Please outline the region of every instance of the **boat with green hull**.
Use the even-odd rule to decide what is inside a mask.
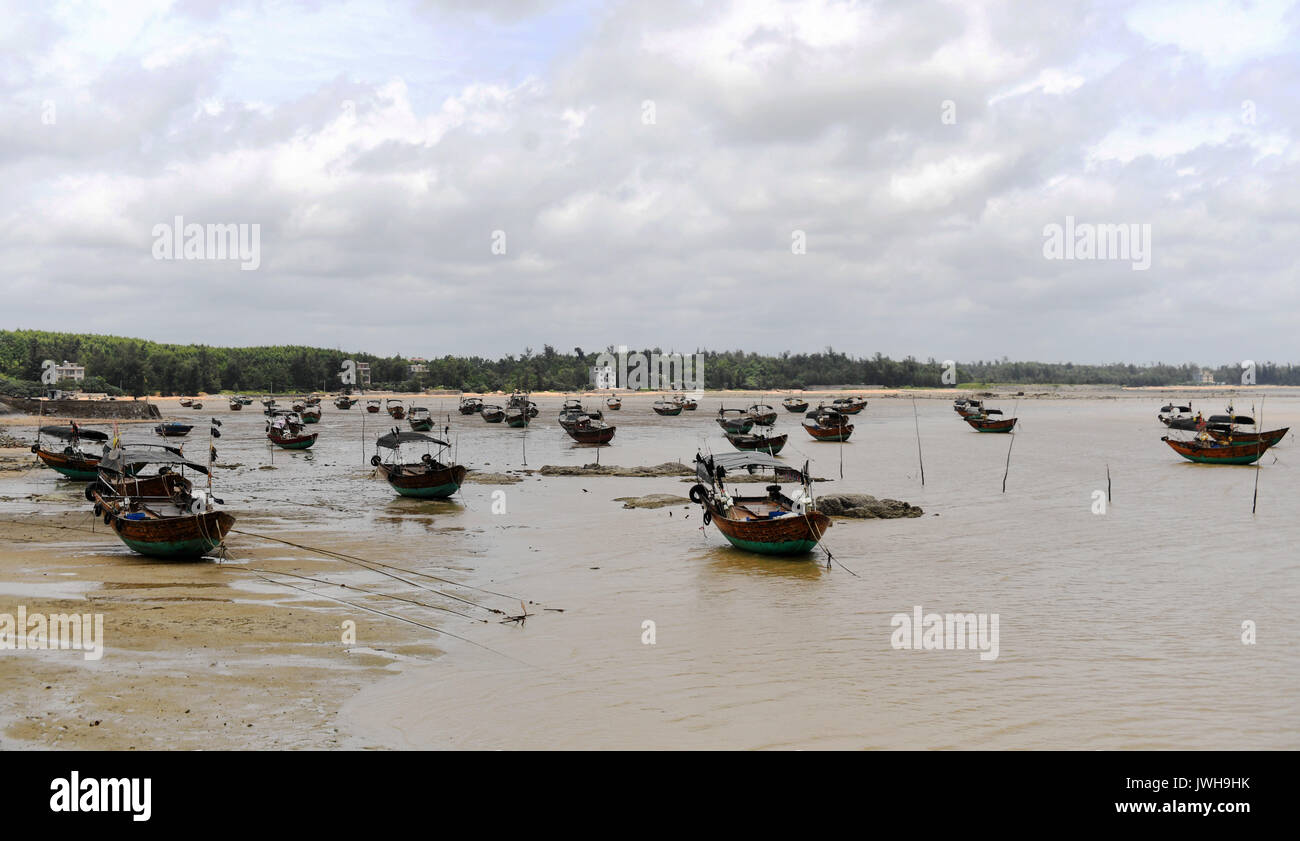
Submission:
[[[108,434],[101,431],[82,428],[73,421],[67,426],[44,426],[38,428],[37,440],[31,449],[42,462],[65,478],[79,482],[91,482],[97,477],[101,455],[85,451],[81,446],[82,442],[102,443],[109,440]],[[64,444],[61,448],[46,445],[44,438],[52,438]]]
[[[1182,441],[1165,436],[1161,440],[1167,443],[1174,451],[1187,460],[1200,464],[1243,465],[1252,464],[1259,460],[1271,445],[1263,440],[1241,443],[1233,443],[1213,440],[1208,434],[1202,433],[1203,436],[1190,441]]]
[[[816,509],[811,493],[811,482],[806,463],[802,469],[795,469],[764,453],[754,451],[696,456],[696,474],[700,482],[692,487],[689,498],[703,509],[705,525],[714,524],[729,543],[738,549],[763,555],[782,556],[805,554],[812,551],[832,524],[830,518]],[[767,485],[765,496],[731,496],[725,490],[725,480],[728,473],[743,471],[751,475],[764,469],[773,471],[776,482],[793,481],[800,485],[791,497],[783,494],[779,484]]]
[[[450,497],[460,489],[468,472],[465,466],[442,460],[444,453],[450,446],[447,442],[419,432],[405,432],[394,428],[391,432],[379,438],[376,443],[377,450],[388,450],[387,458],[381,457],[377,451],[370,463],[376,467],[393,489],[401,496],[425,499],[437,499]],[[405,462],[401,456],[402,446],[426,444],[426,453],[419,461]],[[437,453],[431,452],[434,445],[438,448]]]
[[[268,440],[280,448],[290,450],[304,450],[309,449],[316,443],[319,433],[309,433],[305,431],[305,425],[301,416],[291,411],[277,410],[272,419],[267,421],[266,433]]]

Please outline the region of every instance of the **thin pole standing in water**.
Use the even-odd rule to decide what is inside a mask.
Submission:
[[[1005,493],[1007,480],[1009,473],[1010,459],[1016,435],[1013,430],[1010,434],[1012,440],[1008,448],[1008,452],[1002,485],[1002,492]],[[1016,417],[1016,410],[1018,406],[1018,400],[1013,405],[1013,417]]]
[[[914,412],[914,421],[916,432],[918,451],[918,460],[920,467],[920,476],[922,487],[925,483],[923,461],[919,431],[919,417],[917,413],[916,401],[913,395],[912,400]]]
[[[1259,474],[1260,466],[1262,459],[1262,453],[1263,435],[1265,430],[1263,409],[1266,396],[1261,399],[1259,421],[1257,427],[1259,437],[1257,439],[1257,451],[1258,455],[1255,464],[1256,469],[1252,505],[1252,515],[1255,515],[1257,507]]]
[[[366,463],[365,454],[366,449],[365,440],[365,416],[367,413],[364,408],[361,414],[362,419],[361,432],[362,464],[364,468]]]
[[[1109,466],[1107,463],[1106,467],[1107,483],[1107,501],[1108,503],[1112,502],[1111,483],[1111,478],[1109,470]]]

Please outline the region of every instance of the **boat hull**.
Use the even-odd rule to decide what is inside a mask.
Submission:
[[[611,426],[594,429],[566,428],[566,432],[575,441],[582,444],[605,444],[610,442],[614,436],[617,427]]]
[[[63,453],[56,452],[39,449],[36,454],[41,461],[64,477],[76,481],[92,481],[97,478],[100,459],[92,456],[76,455],[70,457]]]
[[[736,548],[755,553],[775,556],[804,554],[814,550],[820,538],[831,526],[830,517],[819,512],[813,512],[806,515],[788,514],[774,519],[746,521],[722,516],[715,510],[711,510],[712,522],[727,541]]]
[[[833,427],[813,426],[804,423],[803,427],[811,437],[820,441],[843,442],[848,441],[854,429],[854,424],[848,424]]]
[[[755,451],[764,452],[774,455],[779,454],[788,441],[788,435],[770,436],[763,436],[728,434],[727,438],[736,449],[744,451]]]
[[[802,402],[788,403],[783,401],[782,406],[789,412],[796,413],[800,413],[804,412],[808,409],[809,405],[806,401]]]
[[[432,419],[425,420],[413,420],[409,421],[410,426],[413,431],[422,432],[427,432],[433,429],[434,423]]]
[[[1192,462],[1206,464],[1247,465],[1258,461],[1269,448],[1266,442],[1258,442],[1239,444],[1224,444],[1213,446],[1194,441],[1190,442],[1177,441],[1166,437],[1162,439],[1178,454]]]
[[[109,514],[109,523],[123,544],[138,554],[165,560],[195,560],[216,549],[233,527],[236,519],[227,512],[219,511],[153,519],[130,519],[115,512]]]
[[[1018,418],[1011,418],[996,420],[982,420],[972,417],[965,417],[966,422],[974,429],[979,432],[986,433],[1008,433],[1015,427]]]
[[[656,414],[663,416],[679,416],[683,410],[683,407],[679,406],[668,408],[662,408],[655,406],[657,407],[652,407]]]
[[[1221,431],[1209,430],[1209,434],[1217,440],[1224,441],[1231,441],[1235,443],[1255,443],[1263,441],[1267,447],[1277,446],[1283,439],[1289,431],[1289,427],[1261,432],[1238,432],[1230,434]]]
[[[467,470],[463,465],[440,466],[430,471],[423,463],[414,465],[396,465],[380,464],[378,468],[393,489],[401,496],[426,499],[450,497],[457,492],[463,483]]]
[[[289,450],[303,450],[310,449],[316,442],[318,437],[318,433],[313,433],[309,435],[291,436],[277,436],[268,434],[268,439],[277,446]]]

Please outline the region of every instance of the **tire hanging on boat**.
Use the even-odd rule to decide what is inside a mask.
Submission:
[[[697,483],[690,489],[689,496],[690,500],[697,504],[703,504],[707,494],[706,490],[702,484]]]

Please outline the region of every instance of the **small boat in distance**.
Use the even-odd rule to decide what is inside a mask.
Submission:
[[[989,410],[988,412],[975,415],[968,415],[963,418],[972,428],[979,432],[986,433],[1010,433],[1015,426],[1018,418],[1007,418],[995,419],[989,416],[994,412],[1001,413],[997,410]]]
[[[716,421],[726,434],[748,434],[756,423],[747,410],[737,409],[728,409],[724,408],[719,409]]]
[[[319,433],[307,433],[301,416],[297,413],[289,411],[279,411],[267,424],[266,437],[274,444],[284,449],[295,450],[304,450],[309,449],[316,443]]]
[[[622,403],[621,399],[612,395],[605,399],[606,408],[612,411],[617,411],[622,409]]]
[[[242,410],[244,405],[239,398],[230,398],[229,403],[229,410],[237,412]]]
[[[788,411],[794,413],[800,413],[806,411],[809,405],[808,400],[791,395],[785,398],[781,402],[783,407]]]
[[[1157,419],[1170,429],[1189,431],[1194,431],[1198,429],[1203,420],[1201,413],[1192,414],[1191,404],[1180,406],[1172,404],[1168,404],[1160,408]]]
[[[194,402],[192,398],[181,398],[179,401],[179,406],[183,408],[191,408]]]
[[[529,425],[532,416],[527,405],[508,407],[504,412],[503,418],[506,425],[512,428],[523,428]]]
[[[683,395],[675,395],[671,401],[681,406],[684,411],[695,411],[698,407],[698,401],[693,398]]]
[[[505,411],[501,406],[494,404],[483,404],[479,412],[484,421],[488,423],[501,423],[504,419],[505,415]]]
[[[860,413],[867,405],[868,401],[857,396],[849,397],[837,398],[832,401],[830,408],[844,415],[852,415]]]
[[[339,395],[333,402],[335,407],[341,410],[350,410],[359,400],[346,395]]]
[[[703,508],[705,525],[713,523],[726,540],[738,549],[766,555],[791,555],[811,552],[832,524],[828,516],[816,510],[806,463],[802,471],[789,467],[768,454],[755,451],[696,456],[696,474],[699,482],[690,489],[690,499]],[[726,475],[735,472],[753,474],[760,470],[773,470],[775,482],[794,481],[800,484],[792,496],[784,495],[779,484],[767,485],[765,496],[730,496],[725,489]]]
[[[381,401],[377,399],[368,399],[366,403],[365,409],[367,413],[376,414],[381,411]]]
[[[458,408],[459,413],[463,415],[469,415],[477,413],[482,409],[483,405],[482,399],[477,397],[461,397]]]
[[[848,441],[854,429],[854,425],[850,423],[845,415],[833,409],[820,408],[807,413],[802,425],[806,432],[815,439],[821,441],[843,442]]]
[[[194,410],[201,410],[203,407],[203,403],[198,401],[192,401],[190,408]]]
[[[31,449],[43,463],[64,477],[76,481],[93,481],[97,476],[102,455],[82,450],[81,442],[105,443],[110,439],[106,432],[82,428],[71,421],[68,426],[46,426],[38,428],[37,439]],[[64,443],[62,448],[46,447],[41,438],[52,438]]]
[[[529,397],[527,393],[516,390],[512,394],[509,399],[506,406],[508,415],[511,409],[526,412],[529,419],[537,417],[539,413],[539,410],[535,403]],[[509,422],[509,416],[506,421]]]
[[[404,420],[406,412],[406,408],[400,399],[390,398],[386,400],[385,406],[386,410],[391,417],[396,420]]]
[[[562,424],[567,434],[575,441],[581,444],[600,445],[608,444],[615,435],[616,427],[605,422],[598,418],[583,414],[569,421],[567,425]]]
[[[434,425],[434,420],[429,409],[424,407],[420,407],[412,406],[408,415],[408,422],[412,430],[418,432],[427,432],[432,430]]]
[[[776,422],[777,418],[777,414],[775,410],[772,406],[764,404],[754,404],[748,408],[747,412],[754,420],[755,425],[762,426],[773,426]]]
[[[442,461],[443,453],[451,446],[446,442],[419,432],[405,432],[394,428],[391,432],[379,438],[376,443],[377,449],[389,451],[386,459],[376,453],[370,463],[380,471],[393,489],[401,496],[430,499],[451,497],[461,487],[467,472],[466,466]],[[401,447],[421,443],[426,444],[426,453],[417,461],[404,461],[401,456]],[[431,450],[435,444],[438,448],[436,457]]]
[[[301,419],[304,424],[312,424],[319,423],[322,415],[322,411],[319,405],[313,406],[309,405],[300,412]]]
[[[559,413],[558,420],[559,424],[567,431],[581,419],[586,418],[597,420],[603,420],[603,412],[598,409],[593,412],[585,410],[580,400],[574,399],[569,399],[564,401]]]
[[[183,437],[189,434],[194,426],[176,422],[164,422],[155,426],[154,430],[156,434],[162,437]]]
[[[726,436],[730,443],[738,450],[764,452],[774,456],[781,452],[788,440],[788,434],[784,434],[772,436],[763,433],[747,434],[727,433]]]
[[[683,410],[683,406],[673,401],[661,400],[657,400],[652,404],[652,408],[656,414],[663,416],[679,416]]]

